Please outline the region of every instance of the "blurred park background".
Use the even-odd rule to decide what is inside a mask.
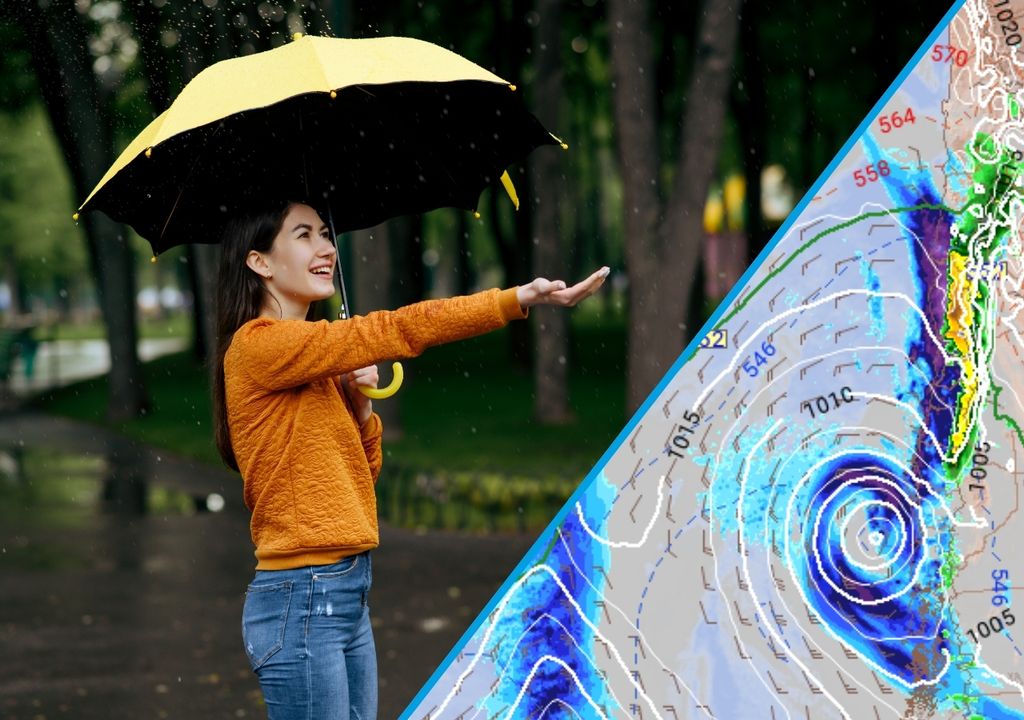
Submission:
[[[384,470],[378,486],[384,564],[412,571],[406,581],[437,595],[420,602],[394,578],[391,593],[379,591],[383,717],[396,717],[524,551],[580,482],[947,10],[945,5],[856,0],[809,4],[792,0],[487,0],[480,2],[445,0],[4,0],[0,5],[0,536],[0,637],[19,652],[0,663],[0,717],[239,717],[260,712],[237,636],[241,597],[252,563],[236,479],[221,469],[212,438],[206,357],[212,345],[216,246],[195,244],[151,259],[149,243],[97,213],[72,222],[71,215],[130,139],[166,108],[187,80],[216,60],[276,47],[298,32],[353,37],[408,35],[446,46],[516,84],[537,117],[571,147],[541,149],[510,172],[522,203],[517,213],[501,189],[485,191],[474,214],[444,209],[345,235],[341,259],[356,314],[548,276],[574,282],[604,263],[613,273],[601,294],[571,311],[535,308],[530,320],[471,341],[432,349],[406,365],[406,386],[391,399],[374,403],[386,427]],[[166,678],[173,637],[202,622],[209,651],[180,650],[200,667],[176,683],[192,683],[189,706]],[[113,631],[149,649],[145,661],[126,659],[108,643]],[[136,586],[142,576],[154,586],[144,598],[131,601],[113,589]],[[99,655],[66,663],[68,637]],[[58,635],[47,634],[69,593],[76,598]],[[130,672],[145,680],[104,685],[99,676]],[[471,536],[485,554],[453,562]],[[163,602],[179,609],[177,624],[161,625]],[[132,711],[111,710],[132,696]],[[101,601],[125,611],[93,609]]]

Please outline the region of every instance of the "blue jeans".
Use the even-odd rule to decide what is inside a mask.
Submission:
[[[375,720],[377,708],[377,667],[367,599],[371,581],[370,554],[364,553],[343,559],[337,564],[276,571],[258,571],[247,590],[242,619],[243,641],[253,671],[257,674],[270,720]]]

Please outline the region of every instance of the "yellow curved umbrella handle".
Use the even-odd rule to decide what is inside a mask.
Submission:
[[[391,396],[396,393],[402,384],[404,377],[404,373],[402,365],[398,362],[394,362],[392,366],[393,374],[392,382],[386,388],[370,388],[362,386],[358,387],[359,391],[366,396],[372,399],[383,399]]]

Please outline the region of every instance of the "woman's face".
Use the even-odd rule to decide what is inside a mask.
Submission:
[[[314,209],[304,204],[294,204],[289,209],[269,253],[250,253],[248,260],[249,267],[262,276],[268,291],[282,303],[285,317],[304,318],[310,303],[333,296],[334,291],[333,274],[336,252],[329,236],[328,229]]]

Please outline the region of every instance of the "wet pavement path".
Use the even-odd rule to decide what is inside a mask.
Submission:
[[[71,718],[264,718],[262,700],[240,644],[240,612],[254,564],[240,482],[235,474],[147,447],[95,427],[43,415],[15,414],[0,419],[0,720]],[[374,560],[374,586],[371,596],[380,671],[380,719],[397,718],[531,544],[528,535],[470,536],[453,533],[418,533],[384,526]]]

